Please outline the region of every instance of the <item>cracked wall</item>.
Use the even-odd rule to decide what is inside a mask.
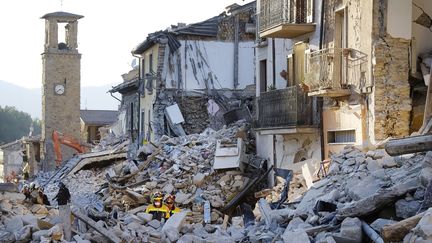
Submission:
[[[376,140],[382,140],[391,137],[401,137],[409,135],[410,114],[412,107],[412,102],[410,96],[410,86],[408,81],[409,71],[409,61],[410,39],[396,38],[387,33],[387,19],[388,9],[386,0],[374,0],[374,21],[373,32],[374,36],[373,47],[373,76],[375,85],[374,98],[374,131]]]
[[[330,0],[325,7],[324,49],[335,47],[335,22],[336,12],[344,8],[347,19],[347,32],[346,47],[359,50],[368,56],[368,67],[366,73],[366,83],[374,86],[373,92],[364,94],[368,110],[366,127],[369,138],[373,141],[385,139],[389,137],[401,137],[409,135],[410,114],[412,107],[412,102],[410,96],[410,86],[408,80],[410,64],[409,55],[411,39],[399,38],[402,36],[391,36],[388,31],[388,26],[397,27],[399,22],[412,21],[409,16],[400,16],[395,22],[395,17],[402,6],[392,6],[388,9],[388,0],[361,1],[357,0]],[[410,30],[399,30],[394,33],[403,33],[410,32]],[[407,4],[405,1],[391,4]],[[393,11],[390,18],[388,18],[389,11]],[[410,18],[406,20],[402,18]]]

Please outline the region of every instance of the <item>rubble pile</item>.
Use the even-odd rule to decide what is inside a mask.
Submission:
[[[110,194],[104,197],[104,202],[107,207],[114,204],[128,209],[131,205],[120,205],[124,202],[139,201],[148,202],[148,198],[134,197],[129,194],[149,195],[153,192],[160,191],[166,194],[174,194],[176,197],[175,201],[179,207],[192,209],[193,218],[192,222],[202,222],[203,209],[201,205],[205,200],[209,201],[212,208],[219,209],[226,205],[248,182],[249,178],[237,169],[217,171],[213,169],[213,165],[217,140],[222,140],[228,142],[235,142],[238,136],[246,136],[248,128],[244,122],[239,122],[215,132],[209,128],[201,134],[197,134],[173,138],[163,137],[158,147],[145,146],[145,151],[141,151],[141,157],[146,160],[139,162],[126,161],[114,167],[111,173],[112,177]],[[224,215],[213,209],[212,215],[212,222],[222,223]]]
[[[24,195],[18,193],[4,192],[0,194],[0,209],[2,214],[0,228],[0,242],[29,242],[32,240],[35,242],[50,242],[51,240],[55,240],[59,241],[63,235],[61,226],[57,225],[61,222],[58,209],[37,204],[32,204],[24,201]]]
[[[432,240],[432,234],[419,225],[409,234],[411,228],[405,227],[402,235],[395,238],[393,234],[386,236],[385,226],[396,224],[400,220],[407,220],[432,206],[430,200],[425,195],[430,194],[430,182],[432,178],[432,151],[425,154],[412,154],[403,156],[393,157],[386,154],[385,150],[376,150],[365,153],[353,147],[346,147],[341,154],[331,156],[332,161],[327,177],[317,182],[297,201],[291,201],[285,209],[272,210],[260,207],[262,221],[244,231],[251,241],[267,239],[279,239],[289,243],[293,239],[297,239],[301,242],[362,242],[369,237],[361,232],[366,232],[365,228],[372,228],[378,238],[383,238],[385,242],[391,241],[418,242],[412,239]],[[430,219],[429,212],[422,219],[423,226]],[[265,200],[259,203],[266,204]]]
[[[432,152],[391,157],[383,149],[363,152],[349,145],[339,154],[332,155],[330,165],[323,178],[315,182],[308,190],[300,171],[288,174],[283,178],[278,175],[275,187],[265,189],[258,187],[256,178],[268,176],[263,171],[263,165],[253,153],[249,154],[245,169],[234,168],[219,170],[214,169],[217,141],[235,144],[238,137],[246,141],[247,153],[253,151],[253,145],[250,139],[249,125],[241,121],[217,131],[208,129],[201,134],[195,134],[177,138],[163,137],[158,144],[146,144],[138,151],[135,159],[110,160],[106,163],[84,167],[62,179],[72,194],[73,242],[215,242],[219,241],[234,242],[424,242],[432,240],[432,209],[427,210],[432,206]],[[33,205],[24,201],[24,196],[17,193],[3,192],[0,196],[0,209],[2,213],[0,228],[0,242],[44,242],[64,240],[61,217],[56,206]],[[175,195],[175,203],[182,211],[174,214],[168,219],[157,220],[145,212],[152,194],[157,191]],[[53,205],[53,198],[58,189],[56,183],[49,183],[45,188],[45,192]],[[112,150],[127,145],[126,141],[112,139],[114,145],[103,145]],[[282,202],[288,187],[287,201]]]
[[[71,194],[71,199],[72,203],[78,207],[84,207],[88,205],[92,205],[103,204],[99,196],[94,193],[99,190],[103,184],[106,184],[106,180],[104,177],[104,173],[105,169],[100,170],[82,170],[64,179],[63,182],[67,187]],[[45,192],[49,199],[54,197],[58,191],[58,184],[50,183],[45,188]]]

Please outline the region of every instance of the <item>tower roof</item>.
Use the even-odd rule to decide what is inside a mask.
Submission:
[[[56,18],[60,20],[76,20],[84,17],[85,16],[70,13],[61,11],[57,11],[59,12],[55,12],[46,14],[40,18],[43,19]]]

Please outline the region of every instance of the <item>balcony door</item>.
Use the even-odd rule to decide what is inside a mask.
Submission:
[[[305,65],[305,53],[308,48],[308,44],[303,42],[298,42],[294,45],[293,49],[293,53],[287,56],[287,68],[288,72],[287,79],[287,87],[296,86],[300,84],[304,81]]]
[[[348,33],[347,26],[347,8],[345,7],[340,9],[335,12],[335,32],[334,36],[335,40],[334,59],[334,75],[333,80],[334,82],[333,87],[338,87],[347,83],[346,77],[347,75],[347,68],[346,63],[344,60],[344,48],[347,48],[347,31]]]

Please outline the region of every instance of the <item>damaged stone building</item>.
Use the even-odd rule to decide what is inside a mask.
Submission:
[[[94,143],[94,144],[98,143],[103,135],[100,129],[106,129],[110,126],[117,121],[118,116],[118,112],[114,110],[80,110],[81,117],[80,115],[81,127],[81,138],[83,142],[90,143]]]
[[[120,101],[117,120],[115,124],[111,128],[115,135],[119,136],[124,135],[128,135],[134,140],[138,135],[139,101],[139,96],[138,91],[139,83],[138,66],[123,75],[122,74],[123,82],[113,87],[107,92],[110,92],[111,96]],[[121,99],[117,98],[113,93],[121,93]]]
[[[221,128],[225,123],[224,114],[235,109],[243,109],[247,111],[253,109],[254,81],[255,1],[248,4],[241,6],[235,4],[228,7],[226,12],[204,21],[198,23],[187,25],[181,23],[166,30],[152,33],[141,43],[133,49],[132,54],[139,58],[139,90],[141,98],[138,107],[140,124],[136,126],[143,140],[152,141],[156,140],[165,134],[178,135],[201,132],[209,126],[216,129]],[[165,109],[171,107],[172,111]]]
[[[50,204],[27,202],[17,189],[0,192],[0,242],[42,242],[72,240],[79,242],[316,242],[432,242],[432,119],[429,119],[431,58],[429,57],[432,20],[429,16],[432,5],[426,1],[382,0],[259,0],[242,6],[232,5],[219,16],[191,25],[180,24],[163,31],[152,33],[132,51],[140,63],[122,77],[124,81],[110,90],[111,95],[121,102],[116,123],[111,126],[111,132],[89,151],[74,157],[51,173],[40,173],[33,181],[42,187]],[[24,140],[0,146],[0,173],[5,159],[16,162],[17,169],[26,157],[37,158],[39,138]],[[62,186],[69,187],[71,210],[63,212],[58,195]],[[104,115],[97,112],[91,117],[80,116],[84,124],[91,125],[93,120],[101,121]],[[164,197],[165,193],[174,202],[163,205]],[[31,157],[26,146],[33,146]],[[421,135],[402,138],[416,132]],[[119,99],[113,93],[120,93],[123,98]]]
[[[54,159],[55,155],[53,147],[52,135],[53,131],[57,131],[79,139],[81,126],[80,121],[80,77],[81,65],[80,63],[81,55],[78,50],[78,22],[83,16],[65,12],[52,12],[44,15],[42,18],[45,22],[45,36],[44,51],[42,54],[42,98],[41,155],[43,162],[42,166],[44,171],[54,170],[55,166]],[[71,148],[64,148],[63,152],[65,159],[71,158],[76,151]],[[63,30],[64,35],[61,34]]]
[[[29,175],[32,176],[36,174],[40,169],[41,164],[40,153],[40,136],[29,136],[0,146],[0,182],[5,182],[7,178],[13,174],[18,175],[22,174],[24,163],[28,163],[29,169]]]
[[[257,1],[258,20],[257,29],[258,33],[256,53],[256,69],[257,85],[256,92],[258,108],[255,127],[257,140],[257,152],[259,156],[267,159],[269,163],[279,168],[287,168],[299,170],[304,163],[321,160],[318,102],[316,98],[310,97],[302,90],[300,85],[304,79],[305,67],[305,53],[311,49],[318,49],[320,38],[321,1]]]
[[[276,166],[292,168],[301,160],[322,160],[334,153],[338,153],[347,145],[358,145],[365,148],[370,147],[388,138],[398,138],[410,135],[422,126],[427,86],[429,82],[430,59],[429,54],[432,48],[429,16],[432,12],[432,5],[427,1],[382,0],[364,1],[357,0],[345,1],[280,0],[276,1],[258,0],[257,5],[259,20],[257,25],[259,33],[256,62],[257,92],[258,105],[257,132],[258,150],[259,155],[273,162]],[[282,102],[290,105],[284,106],[275,106],[269,110],[269,103]]]

